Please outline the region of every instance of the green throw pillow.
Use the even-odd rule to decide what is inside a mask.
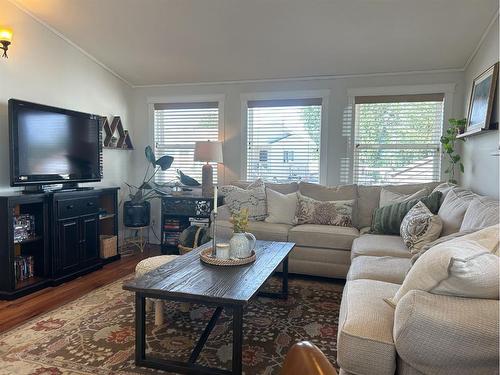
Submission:
[[[371,233],[376,234],[399,235],[401,223],[403,219],[412,207],[420,201],[422,201],[433,214],[437,214],[440,204],[440,199],[443,192],[437,191],[425,197],[382,207],[375,210],[372,217]]]

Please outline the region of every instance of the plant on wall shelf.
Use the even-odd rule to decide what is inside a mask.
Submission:
[[[464,131],[466,123],[466,119],[457,119],[451,118],[449,121],[449,127],[446,131],[445,135],[441,137],[440,141],[443,146],[443,153],[448,161],[449,165],[445,172],[448,176],[448,182],[452,183],[457,184],[457,171],[457,166],[462,174],[464,171],[464,166],[461,160],[461,156],[457,153],[456,148],[457,141],[465,142],[465,138],[457,138],[457,135],[462,133]]]

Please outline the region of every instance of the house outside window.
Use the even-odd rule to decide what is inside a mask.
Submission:
[[[420,183],[440,180],[441,167],[440,140],[443,126],[444,94],[418,94],[416,95],[377,96],[359,96],[355,97],[354,122],[354,153],[353,182],[366,185]]]
[[[319,183],[322,98],[314,99],[255,100],[247,101],[247,179],[252,180],[259,178],[269,181],[281,182],[301,180]]]

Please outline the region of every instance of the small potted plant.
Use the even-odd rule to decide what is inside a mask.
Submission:
[[[230,241],[230,246],[231,256],[237,258],[246,258],[251,256],[252,251],[255,247],[256,243],[256,239],[254,235],[247,232],[248,226],[248,219],[249,213],[248,208],[243,208],[238,212],[233,214],[231,220],[233,227],[233,235]]]
[[[150,146],[145,147],[145,154],[148,164],[142,184],[139,187],[126,183],[129,188],[129,200],[124,202],[123,219],[125,227],[144,227],[150,225],[150,201],[158,196],[155,189],[156,185],[152,180],[159,170],[165,171],[169,169],[174,159],[173,157],[166,155],[156,159],[154,152]]]

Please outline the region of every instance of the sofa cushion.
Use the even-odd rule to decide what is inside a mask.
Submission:
[[[381,207],[375,210],[373,214],[372,229],[372,233],[379,234],[400,234],[400,227],[404,218],[411,209],[414,206],[419,202],[423,202],[433,214],[438,214],[440,198],[442,194],[441,192],[434,192],[428,196],[398,203],[392,205]]]
[[[249,220],[264,220],[267,215],[266,195],[264,182],[260,179],[259,179],[245,189],[232,185],[228,185],[220,187],[220,192],[224,197],[224,201],[229,208],[232,214],[238,213],[242,208],[247,208],[249,212]]]
[[[403,240],[400,236],[386,235],[365,234],[357,238],[353,241],[351,252],[351,260],[358,256],[364,255],[369,256],[390,256],[404,258],[410,258],[411,254],[404,244]]]
[[[353,200],[329,201],[321,201],[303,195],[299,192],[297,195],[297,208],[296,212],[298,224],[316,224],[340,226],[352,227],[353,225],[352,218],[353,208],[355,201]]]
[[[442,222],[438,215],[432,214],[426,206],[422,202],[418,202],[408,213],[404,218],[401,224],[400,232],[405,244],[413,255],[414,254],[418,253],[422,248],[425,245],[436,240],[440,235],[442,228]]]
[[[416,199],[424,197],[430,194],[430,189],[426,188],[421,189],[414,193],[408,194],[401,193],[393,191],[389,188],[382,187],[380,194],[379,208],[397,203],[405,202]]]
[[[442,237],[459,231],[466,211],[470,203],[476,196],[475,194],[468,190],[458,188],[454,188],[449,191],[439,209],[438,214],[443,222]]]
[[[460,229],[460,231],[471,230],[477,230],[491,226],[499,223],[499,201],[489,197],[477,197],[471,201],[465,213]]]
[[[288,232],[292,227],[291,225],[270,223],[259,221],[249,221],[248,231],[255,235],[258,240],[281,241],[286,242],[288,237]],[[227,239],[231,238],[233,233],[232,229],[233,227],[231,221],[217,220],[217,237]]]
[[[483,230],[445,242],[435,246],[422,255],[409,271],[401,287],[393,298],[387,301],[395,306],[401,298],[411,290],[421,290],[436,294],[440,294],[471,298],[478,298],[499,299],[499,257],[493,253],[498,252],[499,238],[498,226],[493,226]]]
[[[444,200],[447,195],[452,189],[457,188],[457,185],[449,182],[444,182],[435,187],[432,191],[432,192],[439,191],[442,193],[441,201],[440,204],[442,204]]]
[[[287,194],[292,193],[298,191],[298,183],[296,182],[284,183],[272,183],[264,181],[266,187],[283,194]],[[254,182],[248,181],[239,180],[231,183],[232,185],[240,187],[245,189]]]
[[[359,256],[352,260],[347,279],[347,280],[368,279],[381,281],[398,284],[402,283],[408,270],[410,269],[411,264],[409,258],[404,258],[385,256]]]
[[[396,369],[396,353],[392,335],[394,319],[394,310],[382,300],[391,295],[398,289],[399,285],[373,280],[360,279],[347,282],[344,289],[339,318],[337,348],[337,362],[343,370],[357,374],[364,374],[379,375],[394,374]]]
[[[297,207],[297,193],[295,192],[288,194],[283,194],[281,193],[266,187],[267,205],[268,215],[265,220],[267,223],[280,223],[293,225],[297,223],[296,215]]]
[[[316,200],[325,201],[351,200],[356,199],[357,195],[357,185],[341,185],[328,187],[326,186],[314,183],[310,183],[301,181],[299,184],[299,191],[301,194]]]
[[[288,235],[288,241],[295,242],[297,246],[314,247],[332,249],[350,250],[354,239],[356,239],[359,235],[359,231],[353,227],[345,227],[325,225],[309,224],[303,224],[291,228]]]
[[[357,209],[358,217],[358,227],[364,227],[371,226],[373,211],[379,207],[381,186],[369,186],[357,185],[358,199]],[[433,189],[440,183],[434,182],[429,183],[414,184],[400,185],[386,185],[385,188],[397,193],[410,194],[414,193],[423,188]]]

